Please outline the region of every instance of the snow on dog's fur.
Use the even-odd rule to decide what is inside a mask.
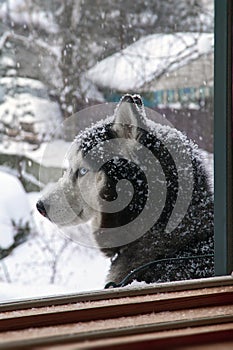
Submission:
[[[158,124],[147,119],[140,96],[127,94],[122,98],[113,115],[85,130],[78,135],[72,145],[69,158],[70,166],[58,183],[36,204],[41,214],[47,217],[59,226],[76,225],[91,220],[94,237],[100,248],[112,260],[108,280],[118,283],[131,271],[146,263],[156,260],[185,257],[191,257],[185,260],[171,260],[163,261],[133,276],[140,281],[157,282],[213,276],[213,258],[209,256],[213,251],[213,198],[203,164],[196,146],[180,132],[170,126]]]

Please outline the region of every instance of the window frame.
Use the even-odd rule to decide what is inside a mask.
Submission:
[[[84,294],[36,299],[28,301],[18,301],[0,306],[0,332],[1,336],[0,349],[30,349],[34,348],[45,349],[70,349],[88,349],[103,348],[107,349],[115,344],[117,349],[149,349],[160,348],[165,344],[170,350],[175,346],[184,346],[196,343],[200,347],[195,350],[203,349],[203,343],[212,344],[214,349],[215,343],[229,342],[233,346],[233,318],[232,314],[233,304],[233,280],[231,276],[221,277],[205,278],[201,280],[195,280],[163,283],[142,288],[138,287],[114,289]],[[99,325],[105,321],[105,327]],[[145,323],[144,317],[150,318]]]
[[[232,95],[232,6],[232,0],[215,0],[215,48],[214,71],[214,165],[214,193],[215,203],[214,218],[215,240],[215,275],[226,275],[233,271],[233,245],[232,222],[233,218],[232,213],[232,154]]]

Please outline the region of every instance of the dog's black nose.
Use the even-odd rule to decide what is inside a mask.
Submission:
[[[47,215],[46,210],[42,201],[40,199],[36,204],[36,206],[41,215],[44,215],[42,216],[47,217]]]

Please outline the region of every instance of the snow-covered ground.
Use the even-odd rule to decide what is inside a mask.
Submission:
[[[109,264],[108,260],[95,248],[85,245],[83,239],[79,240],[83,243],[72,242],[51,223],[40,215],[37,211],[35,205],[40,193],[25,193],[19,181],[11,175],[0,172],[1,180],[4,180],[5,196],[1,197],[0,206],[0,219],[1,223],[0,232],[0,243],[2,248],[11,245],[14,234],[14,230],[11,224],[11,219],[17,220],[22,217],[30,218],[30,223],[34,223],[32,226],[32,232],[27,242],[15,248],[9,256],[0,261],[0,300],[5,300],[18,299],[58,294],[78,293],[84,291],[102,289],[103,287]],[[88,228],[80,228],[80,234],[83,235]],[[2,227],[5,221],[6,226]]]

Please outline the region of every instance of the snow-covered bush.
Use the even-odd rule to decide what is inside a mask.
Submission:
[[[30,231],[33,225],[31,221],[30,208],[27,196],[25,191],[22,185],[18,179],[12,175],[0,171],[1,194],[0,199],[0,259],[4,258],[7,255],[18,245],[24,242]]]

